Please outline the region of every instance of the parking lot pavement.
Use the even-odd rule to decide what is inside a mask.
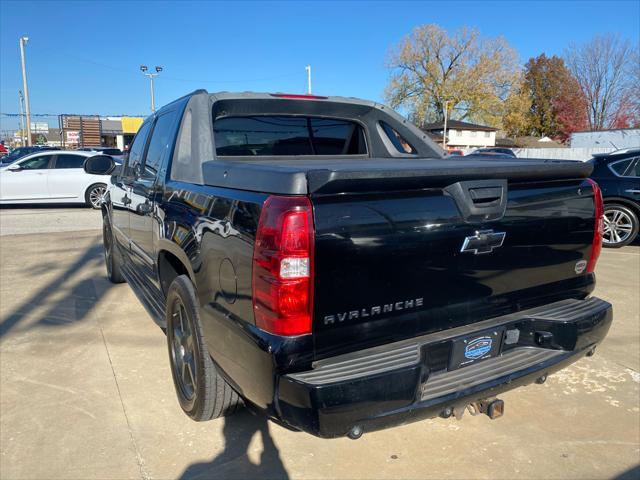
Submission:
[[[74,207],[59,208],[51,207],[44,207],[34,208],[28,205],[22,206],[3,206],[0,210],[0,236],[20,234],[35,234],[53,232],[86,230],[91,229],[101,228],[102,220],[100,212],[81,205]]]
[[[366,434],[358,442],[346,439],[324,440],[290,431],[244,412],[226,419],[196,424],[182,414],[174,395],[163,332],[155,326],[127,286],[110,284],[105,278],[98,225],[89,230],[71,231],[77,218],[72,213],[73,223],[47,222],[46,235],[10,235],[22,229],[3,210],[0,249],[0,479],[37,478],[309,478],[549,478],[638,478],[640,474],[640,299],[640,246],[604,251],[599,264],[597,294],[615,304],[615,320],[611,332],[594,357],[583,359],[568,369],[550,377],[544,385],[533,385],[502,395],[506,405],[505,417],[493,421],[483,416],[465,416],[462,421],[437,419]],[[64,210],[16,214],[23,225],[64,218]],[[88,210],[73,211],[79,215],[95,213]]]

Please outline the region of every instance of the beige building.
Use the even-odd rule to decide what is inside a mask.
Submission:
[[[491,147],[495,146],[497,129],[487,126],[454,120],[447,121],[446,142],[446,148],[449,150]],[[444,124],[440,122],[425,125],[422,130],[429,134],[432,139],[442,144],[444,129]]]

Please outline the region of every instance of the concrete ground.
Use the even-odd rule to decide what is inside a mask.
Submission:
[[[500,420],[467,416],[462,421],[437,419],[364,435],[360,440],[323,440],[287,430],[244,412],[223,420],[196,424],[183,415],[175,399],[163,333],[153,323],[126,284],[114,286],[106,280],[102,257],[99,213],[86,209],[0,209],[0,479],[240,478],[395,478],[577,478],[640,479],[640,246],[604,251],[598,266],[597,295],[615,304],[615,322],[607,338],[593,358],[586,358],[550,378],[543,386],[534,385],[504,394],[506,413]]]

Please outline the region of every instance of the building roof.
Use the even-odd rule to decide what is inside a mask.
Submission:
[[[447,129],[463,130],[480,131],[497,131],[497,129],[492,127],[476,124],[455,120],[447,120]],[[437,122],[424,125],[422,128],[425,132],[431,131],[444,130],[444,122]]]

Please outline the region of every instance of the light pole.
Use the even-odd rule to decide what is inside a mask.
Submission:
[[[448,101],[445,101],[444,106],[444,120],[443,139],[443,149],[447,150],[446,149],[446,133],[447,127]]]
[[[161,66],[155,66],[155,73],[147,73],[148,69],[147,65],[141,65],[140,68],[141,72],[150,79],[151,106],[151,112],[155,112],[154,88],[154,78],[158,76],[163,69]]]
[[[20,146],[25,146],[25,138],[24,133],[25,135],[24,128],[25,130],[24,119],[24,99],[23,94],[21,90],[19,90],[20,108],[21,115],[20,116],[21,127],[20,142]]]
[[[27,141],[27,145],[31,147],[31,133],[30,110],[29,96],[28,89],[27,78],[24,47],[28,41],[28,37],[20,37],[20,49],[21,53],[22,73],[23,79],[24,95],[26,110],[26,119]]]
[[[307,72],[308,87],[308,91],[307,93],[308,95],[312,95],[311,73],[311,67],[312,66],[308,65],[304,68]]]

